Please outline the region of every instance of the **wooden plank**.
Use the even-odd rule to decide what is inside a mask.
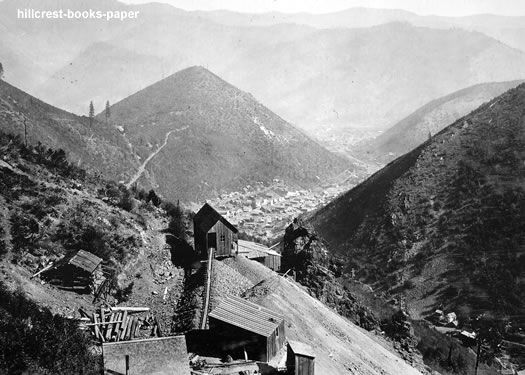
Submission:
[[[91,317],[83,308],[79,308],[78,310],[81,316],[84,317],[89,318],[91,321]]]
[[[129,340],[131,335],[131,330],[133,323],[134,317],[130,316],[129,317],[128,322],[126,327],[126,331],[124,336],[125,340]]]
[[[100,319],[101,323],[105,323],[105,316],[103,307],[101,305],[100,310]],[[102,337],[103,335],[104,337],[107,326],[105,326],[104,324],[99,327],[101,334]]]
[[[115,324],[113,323],[111,324],[109,324],[106,331],[106,340],[110,341],[113,328]],[[114,320],[114,318],[116,314],[112,313],[109,318],[109,322],[115,321]]]
[[[137,324],[135,328],[135,330],[133,334],[134,337],[138,337],[139,331],[142,324],[142,318],[138,318],[140,319],[137,319]]]
[[[106,326],[118,323],[122,323],[122,321],[107,321],[104,323],[99,322],[95,323],[81,323],[82,326],[101,326],[106,325]]]
[[[118,341],[120,327],[122,320],[123,313],[122,312],[118,312],[116,316],[117,321],[119,321],[115,324],[114,331],[114,332],[116,335],[115,341]]]
[[[163,336],[162,334],[162,330],[160,322],[157,317],[155,317],[155,321],[157,328],[157,335],[158,337],[162,337]]]
[[[117,341],[120,341],[122,335],[122,331],[126,322],[127,318],[127,311],[124,311],[122,314],[122,322],[119,327],[119,329],[117,333]]]
[[[126,318],[123,324],[122,323],[121,331],[120,340],[124,340],[127,328],[130,318],[126,313]]]
[[[98,325],[94,325],[94,329],[95,335],[96,338],[101,340],[103,342],[105,341],[103,336],[101,334]],[[96,312],[94,312],[93,315],[93,321],[94,323],[98,323],[98,321]]]
[[[30,279],[31,279],[39,275],[43,272],[51,268],[52,266],[53,268],[54,263],[51,264],[45,267],[31,276]]]
[[[119,307],[118,306],[114,307],[109,308],[113,311],[126,311],[130,313],[137,312],[146,312],[150,310],[150,308],[148,307],[131,307],[123,306]]]
[[[131,325],[131,331],[129,335],[130,340],[135,338],[135,331],[137,330],[138,320],[137,318],[133,318],[133,321]]]

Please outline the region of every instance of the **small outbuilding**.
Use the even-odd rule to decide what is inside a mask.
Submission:
[[[234,358],[245,358],[265,362],[269,362],[279,351],[283,347],[286,340],[285,333],[285,319],[280,315],[259,305],[235,296],[227,296],[221,300],[219,304],[209,315],[209,323],[210,333],[221,341],[223,350]]]
[[[281,254],[272,249],[260,244],[254,242],[242,240],[238,240],[238,254],[246,257],[246,258],[254,260],[277,272],[281,271]]]
[[[111,375],[117,374],[134,375],[144,374],[157,375],[190,375],[189,362],[185,338],[184,336],[174,336],[172,337],[166,337],[138,340],[105,343],[102,345],[104,369],[104,374]]]
[[[89,292],[95,292],[104,281],[104,277],[101,265],[102,259],[88,251],[80,250],[76,252],[72,252],[56,262],[49,269],[42,273],[42,278],[57,286],[67,289]]]
[[[310,346],[301,342],[289,340],[287,350],[287,358],[286,365],[289,373],[295,375],[314,375],[315,367],[315,355],[312,350]]]
[[[194,228],[194,239],[196,252],[202,257],[206,257],[210,249],[214,249],[215,257],[226,257],[234,255],[236,253],[238,229],[206,202],[202,208],[198,211],[193,220]]]

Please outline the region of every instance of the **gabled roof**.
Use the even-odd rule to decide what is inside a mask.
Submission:
[[[275,256],[281,257],[281,254],[263,245],[254,242],[242,240],[238,240],[238,253],[245,256],[250,259],[265,257],[270,255]]]
[[[313,352],[312,348],[308,345],[304,343],[296,341],[288,340],[288,344],[292,350],[294,354],[302,356],[310,357],[311,358],[315,358],[315,354]]]
[[[275,330],[284,320],[283,316],[261,306],[236,296],[227,296],[221,300],[219,304],[209,315],[210,317],[257,334],[267,337],[271,335]]]
[[[204,232],[208,232],[218,221],[220,221],[229,228],[232,232],[237,233],[238,229],[228,221],[212,207],[206,202],[201,209],[197,213],[194,218],[194,226],[197,227]]]
[[[89,252],[82,250],[77,251],[79,252],[74,252],[67,255],[62,259],[58,261],[57,265],[54,268],[68,264],[72,265],[76,267],[84,270],[90,273],[94,272],[97,267],[99,266],[102,261],[102,259],[95,255]]]

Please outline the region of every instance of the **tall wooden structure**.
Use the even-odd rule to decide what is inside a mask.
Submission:
[[[246,355],[248,359],[268,362],[277,355],[286,340],[285,333],[285,322],[283,317],[268,309],[254,303],[235,296],[227,296],[221,300],[219,304],[209,315],[209,324],[210,332],[221,343],[221,347],[225,354],[229,354],[235,359],[243,359]]]
[[[234,255],[236,251],[238,229],[229,222],[212,207],[207,202],[198,212],[195,216],[193,221],[194,225],[194,232],[195,250],[202,257],[206,257],[210,248],[214,248],[215,257],[225,257]]]
[[[286,364],[290,374],[297,375],[314,375],[315,369],[315,355],[312,350],[309,346],[303,343],[296,341],[288,340],[287,357]]]

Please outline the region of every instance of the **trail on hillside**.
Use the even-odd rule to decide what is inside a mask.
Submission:
[[[174,132],[179,132],[187,129],[189,127],[187,126],[184,127],[179,129],[168,131],[170,132],[166,133],[165,138],[163,143],[158,149],[148,156],[138,169],[137,171],[126,185],[128,189],[141,177],[145,170],[147,164],[166,146],[169,139],[170,134]]]

